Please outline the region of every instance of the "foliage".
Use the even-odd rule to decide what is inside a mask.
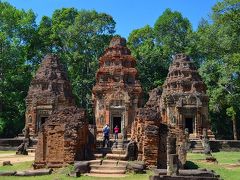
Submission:
[[[213,7],[212,18],[212,25],[206,21],[202,21],[198,29],[197,33],[199,40],[198,50],[203,59],[200,71],[203,78],[208,87],[208,92],[210,99],[209,106],[212,113],[223,114],[225,111],[225,117],[220,120],[216,120],[219,122],[230,118],[232,121],[234,138],[237,139],[237,122],[239,122],[240,103],[240,65],[239,67],[240,59],[240,31],[239,22],[240,9],[239,2],[235,0],[225,0],[218,3]],[[229,126],[226,126],[226,132],[229,131]],[[222,118],[222,116],[214,118]],[[212,122],[217,121],[212,119]]]
[[[166,60],[165,62],[161,55],[162,53],[161,48],[157,47],[155,44],[155,38],[153,29],[149,26],[148,26],[143,27],[143,28],[132,31],[128,39],[128,47],[132,50],[132,54],[137,60],[137,67],[139,74],[139,78],[145,92],[147,92],[153,88],[159,85],[162,85],[167,74],[167,70],[168,66]]]
[[[154,27],[154,31],[156,36],[156,40],[157,44],[161,46],[163,50],[163,55],[171,60],[171,56],[177,53],[182,53],[187,52],[188,47],[189,43],[189,36],[191,35],[192,31],[191,25],[188,19],[187,18],[183,18],[181,13],[176,11],[172,12],[170,9],[166,9],[160,17],[159,17],[155,23]]]
[[[51,18],[47,17],[43,17],[38,28],[38,36],[40,39],[41,45],[40,58],[47,53],[54,53],[59,55],[68,68],[69,77],[73,87],[73,91],[75,95],[77,104],[82,107],[87,109],[88,114],[92,115],[91,98],[91,90],[95,81],[95,75],[98,65],[98,59],[103,52],[104,49],[108,44],[115,30],[115,23],[112,17],[104,13],[98,13],[94,11],[77,10],[73,8],[64,8],[55,10]],[[40,62],[38,57],[38,58],[37,64]],[[89,118],[93,120],[92,116]]]
[[[0,2],[0,97],[0,137],[14,137],[23,129],[25,106],[24,98],[26,97],[30,81],[44,56],[48,53],[58,54],[66,66],[76,99],[77,105],[86,108],[92,120],[93,116],[91,102],[91,91],[95,81],[95,75],[98,65],[98,59],[114,34],[115,30],[115,22],[110,15],[94,11],[78,10],[74,8],[64,8],[55,10],[51,17],[43,16],[39,24],[35,23],[35,14],[31,11],[18,10],[6,2]],[[213,131],[221,138],[237,138],[237,134],[240,127],[240,65],[240,4],[239,0],[223,0],[216,3],[212,9],[211,20],[202,20],[196,32],[194,32],[188,19],[183,17],[181,13],[167,8],[157,20],[152,28],[148,25],[132,31],[128,39],[128,45],[137,60],[137,67],[139,71],[139,78],[143,86],[146,99],[148,91],[164,83],[168,71],[168,67],[172,60],[172,56],[178,53],[186,53],[192,57],[199,69],[201,75],[208,88],[210,117]]]
[[[160,17],[156,21],[154,27],[150,27],[149,25],[139,29],[133,30],[129,36],[128,41],[129,48],[131,49],[132,53],[137,59],[137,67],[139,71],[139,78],[143,86],[145,93],[157,86],[161,86],[166,78],[168,71],[168,67],[172,60],[172,56],[178,53],[183,53],[190,54],[192,50],[192,44],[190,43],[190,39],[193,39],[193,35],[191,25],[188,19],[182,17],[181,13],[176,11],[172,12],[170,9],[166,9]]]
[[[30,66],[25,62],[31,57],[29,52],[32,51],[28,48],[31,46],[31,41],[36,29],[35,19],[35,15],[32,11],[28,11],[18,10],[9,4],[5,2],[0,2],[0,60],[0,127],[0,136],[7,137],[13,137],[22,129],[24,121],[25,105],[24,99],[26,96],[28,88],[31,78],[31,71]]]

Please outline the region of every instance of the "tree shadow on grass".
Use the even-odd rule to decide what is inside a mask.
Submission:
[[[198,165],[191,161],[186,161],[186,164],[184,166],[185,169],[197,169],[200,167]]]

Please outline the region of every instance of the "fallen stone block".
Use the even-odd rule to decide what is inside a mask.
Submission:
[[[76,162],[74,165],[74,168],[75,172],[84,173],[88,173],[90,171],[89,162],[87,161],[78,161],[80,162]]]
[[[135,173],[145,173],[145,164],[141,162],[130,162],[129,164],[128,162],[127,168],[129,171],[133,171]]]
[[[67,176],[74,177],[80,177],[82,175],[80,174],[82,173],[73,171],[68,174],[67,175]]]
[[[11,162],[9,161],[3,161],[3,166],[12,166]]]
[[[35,176],[48,175],[52,173],[52,169],[39,169],[35,170],[21,171],[16,171],[18,172],[14,175],[17,176]]]
[[[0,176],[14,176],[16,173],[16,171],[7,171],[3,172],[5,171],[1,172],[0,170]]]

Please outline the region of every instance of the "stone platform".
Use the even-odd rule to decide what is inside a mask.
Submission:
[[[220,180],[220,179],[219,175],[216,175],[213,171],[204,169],[199,169],[183,170],[179,170],[179,174],[177,175],[170,175],[172,176],[167,175],[167,170],[165,169],[155,169],[154,171],[154,175],[150,176],[149,179],[150,180],[162,180],[160,179],[169,180]]]
[[[17,148],[23,141],[24,137],[17,137],[13,138],[1,138],[0,141],[0,150],[6,151],[9,150],[13,150],[13,151],[17,150]],[[37,139],[31,138],[32,142],[31,140],[33,146],[37,144]]]
[[[240,150],[240,140],[209,140],[210,147],[212,152],[229,151],[234,151],[239,152]],[[203,152],[201,146],[201,141],[199,140],[190,140],[191,144],[191,149],[193,150],[192,152],[202,153]]]

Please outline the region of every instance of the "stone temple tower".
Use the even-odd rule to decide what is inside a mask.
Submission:
[[[162,122],[184,131],[186,127],[187,128],[192,138],[199,138],[202,134],[203,128],[209,129],[208,112],[208,103],[209,99],[206,93],[206,86],[202,80],[196,68],[190,58],[183,54],[177,54],[174,59],[172,64],[169,68],[169,72],[167,77],[163,86],[163,91],[161,99],[161,106]]]
[[[97,128],[97,133],[102,135],[102,129],[105,124],[109,124],[112,134],[113,132],[113,128],[117,125],[120,129],[120,134],[130,134],[131,126],[134,119],[137,108],[141,106],[142,101],[141,97],[142,91],[141,85],[137,79],[137,71],[135,67],[136,61],[131,55],[130,50],[126,46],[126,39],[118,37],[114,37],[111,41],[109,47],[105,49],[103,56],[99,60],[99,68],[96,74],[96,84],[93,88],[93,99],[95,115],[95,119]]]
[[[66,107],[75,105],[74,98],[72,92],[71,85],[67,77],[67,74],[60,61],[58,57],[54,55],[47,55],[43,60],[39,68],[36,73],[35,77],[32,79],[26,99],[26,111],[25,115],[26,119],[25,125],[29,127],[31,136],[36,136],[41,126],[47,119],[52,112],[56,110],[60,110]]]

